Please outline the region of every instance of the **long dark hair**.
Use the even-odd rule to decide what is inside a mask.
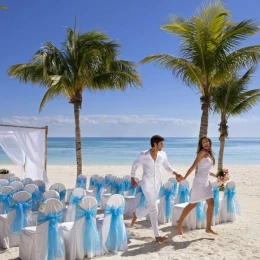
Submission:
[[[212,149],[212,142],[210,138],[206,136],[202,136],[199,140],[198,146],[198,150],[197,152],[198,154],[201,150],[205,150],[204,149],[202,145],[202,141],[203,139],[207,139],[210,145],[209,149],[207,151],[208,155],[209,154],[213,161],[213,165],[215,164],[215,160]]]

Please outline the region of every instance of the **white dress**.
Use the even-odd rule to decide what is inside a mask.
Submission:
[[[212,161],[213,160],[209,157],[205,157],[207,158],[202,158],[198,164],[198,168],[194,179],[193,182],[190,199],[190,203],[197,203],[197,202],[206,200],[210,198],[213,198],[213,195],[212,186],[209,179],[209,171],[213,164]]]

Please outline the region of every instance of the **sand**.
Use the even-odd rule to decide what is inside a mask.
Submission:
[[[153,233],[149,222],[144,219],[138,220],[134,228],[129,229],[131,237],[128,251],[115,254],[110,254],[100,257],[94,257],[98,259],[121,259],[125,257],[128,259],[165,259],[226,259],[230,260],[247,259],[260,259],[260,165],[225,165],[229,170],[231,174],[231,180],[235,181],[237,186],[237,196],[239,200],[241,208],[241,214],[234,223],[221,224],[212,228],[220,234],[217,236],[207,235],[203,229],[199,229],[190,231],[184,229],[184,236],[176,236],[176,228],[169,223],[159,226],[161,233],[169,235],[169,241],[161,246],[153,241]],[[72,188],[75,184],[76,169],[76,165],[49,165],[47,170],[50,183],[61,182],[68,188]],[[89,176],[96,174],[103,176],[110,173],[122,177],[125,175],[130,174],[131,166],[99,166],[83,166],[83,172]],[[7,250],[0,250],[0,259],[6,260],[13,259],[19,259],[19,248],[11,248]],[[181,174],[185,174],[189,166],[181,165],[176,165],[175,170]],[[8,168],[11,172],[20,173],[19,167],[10,165],[1,165],[1,168]],[[170,177],[168,173],[163,172],[162,179],[165,182]],[[125,219],[126,226],[130,225],[130,219]],[[192,173],[188,180],[191,183],[194,176]],[[141,168],[138,172],[138,177],[141,177]]]

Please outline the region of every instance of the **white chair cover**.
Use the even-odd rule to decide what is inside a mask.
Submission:
[[[81,200],[85,197],[86,197],[86,190],[85,190],[82,188],[76,188],[71,192],[69,200],[69,205],[67,209],[66,214],[64,217],[64,222],[74,222],[75,220],[75,208],[76,204],[79,204]]]
[[[52,185],[49,190],[55,190],[59,193],[60,197],[60,201],[63,203],[63,207],[65,207],[65,203],[66,191],[66,187],[61,183],[56,183]]]
[[[77,176],[75,188],[81,188],[86,189],[87,177],[86,175],[82,174],[81,174]]]
[[[236,219],[236,215],[239,214],[240,214],[240,207],[236,194],[236,186],[234,181],[231,181],[227,183],[224,191],[224,197],[221,206],[220,215],[220,219],[222,223],[227,222],[234,222]]]
[[[33,181],[33,184],[37,185],[39,189],[39,191],[43,194],[46,190],[46,186],[44,182],[45,181],[40,180],[37,180]]]
[[[26,178],[22,179],[22,182],[24,186],[29,185],[27,184],[32,184],[33,182],[34,181],[30,178]]]
[[[119,194],[115,194],[109,198],[105,207],[105,214],[101,229],[101,240],[103,253],[107,253],[110,251],[114,252],[121,251],[128,251],[127,240],[127,233],[123,219],[124,205],[124,197]]]
[[[9,179],[10,183],[16,181],[20,181],[21,183],[21,179],[20,178],[16,176],[13,176]]]
[[[46,200],[52,198],[60,200],[60,198],[59,193],[55,190],[50,190],[46,191],[43,195],[43,196],[45,199]]]
[[[17,246],[19,246],[20,238],[20,230],[19,232],[17,228],[14,229],[14,223],[16,223],[15,220],[17,210],[15,206],[14,209],[10,209],[7,215],[0,215],[0,241],[3,247],[3,248],[7,248]],[[25,191],[21,191],[16,193],[13,195],[13,202],[16,203],[26,203],[31,200],[31,194]],[[26,221],[25,226],[30,226],[32,225],[31,216],[31,211],[29,206],[28,210],[24,211]],[[22,219],[18,218],[20,219],[22,223]],[[14,232],[15,229],[15,234]]]
[[[39,189],[37,185],[30,183],[32,184],[28,184],[22,189],[25,191],[29,192],[32,196],[32,209],[33,213],[34,211],[38,211],[39,205],[40,203],[39,202],[40,198],[39,193]]]
[[[10,183],[10,186],[16,191],[21,191],[22,190],[24,186],[22,182],[20,181],[12,181],[14,182]]]
[[[169,181],[163,185],[160,191],[160,201],[158,205],[158,222],[161,223],[166,223],[171,221],[172,213],[172,209],[175,201],[174,198],[174,192],[173,187],[174,189],[174,183],[170,181]]]
[[[97,202],[94,197],[84,197],[81,201],[77,207],[76,211],[78,211],[77,218],[71,230],[70,230],[66,222],[63,225],[63,229],[65,242],[66,254],[66,260],[83,259],[85,255],[88,257],[92,257],[96,255],[101,255],[101,243],[100,236],[97,229],[96,224],[96,216]],[[87,216],[84,210],[88,211]],[[85,244],[85,249],[83,248]]]
[[[10,186],[4,186],[0,187],[0,214],[7,214],[9,210],[10,204],[10,197],[14,191],[14,189]]]
[[[51,219],[41,224],[36,227],[26,228],[23,231],[21,235],[21,240],[19,250],[19,258],[23,260],[45,260],[50,259],[65,260],[65,254],[64,241],[62,229],[61,225]],[[44,214],[46,216],[57,215],[63,212],[63,205],[59,200],[55,199],[48,199],[41,205],[39,209],[40,215]],[[58,242],[60,242],[63,254],[53,258],[48,257],[48,241],[50,242],[49,230],[50,226],[50,222],[51,220],[56,227],[57,224],[58,229],[56,244],[52,244],[52,248],[58,248]]]
[[[9,184],[8,180],[4,179],[0,179],[0,187],[9,185]]]

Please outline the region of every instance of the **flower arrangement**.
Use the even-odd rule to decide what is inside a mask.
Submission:
[[[8,174],[9,172],[9,170],[4,168],[2,169],[0,169],[0,174]]]
[[[225,182],[229,180],[230,177],[229,172],[227,168],[222,168],[224,169],[220,169],[217,173],[216,175],[217,179],[217,180],[220,184],[220,190],[224,190],[224,186]]]

